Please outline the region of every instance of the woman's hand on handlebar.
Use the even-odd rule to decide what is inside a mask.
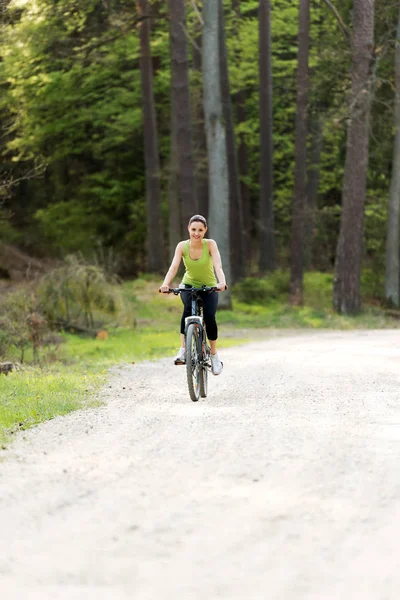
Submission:
[[[160,286],[159,291],[162,293],[168,293],[170,289],[169,285],[162,284],[164,285]]]
[[[228,286],[224,283],[218,283],[217,286],[216,285],[218,291],[224,291],[228,289]]]

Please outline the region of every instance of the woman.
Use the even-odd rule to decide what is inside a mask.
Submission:
[[[216,242],[210,239],[205,239],[207,228],[206,219],[200,215],[194,215],[190,220],[188,225],[189,239],[179,242],[176,248],[174,257],[160,289],[162,293],[168,291],[177,272],[182,258],[186,269],[182,282],[187,287],[200,287],[204,285],[223,290],[227,288],[219,251]],[[201,294],[203,302],[203,313],[207,336],[211,347],[211,353],[212,371],[214,375],[219,375],[223,369],[217,353],[218,328],[215,317],[218,303],[218,296],[217,291]],[[185,318],[191,315],[191,300],[189,292],[182,292],[181,297],[184,304],[184,309],[181,321],[181,346],[175,358],[175,365],[185,364]]]

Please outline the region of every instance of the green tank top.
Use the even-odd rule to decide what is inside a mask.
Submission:
[[[203,239],[202,244],[202,253],[199,259],[195,260],[190,258],[189,243],[189,239],[185,244],[183,254],[183,260],[186,270],[182,282],[184,284],[190,285],[194,287],[200,287],[204,285],[209,286],[216,286],[217,282],[213,265],[213,260],[209,252],[207,240]]]

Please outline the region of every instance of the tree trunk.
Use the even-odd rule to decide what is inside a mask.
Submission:
[[[199,213],[208,219],[209,201],[208,196],[209,192],[208,169],[207,148],[205,129],[202,86],[199,85],[195,91],[192,101],[193,111],[193,130],[194,152],[196,171],[196,194]],[[199,79],[201,80],[202,66],[201,47],[202,49],[202,36],[199,32],[195,38],[195,44],[192,49],[193,55],[193,68],[196,73],[200,75]]]
[[[228,166],[229,190],[231,255],[232,267],[231,266],[232,283],[234,283],[244,276],[245,266],[244,262],[243,241],[243,215],[239,181],[237,156],[232,105],[230,90],[229,74],[223,6],[222,0],[218,0],[220,8],[219,18],[220,36],[220,65],[221,91],[223,106],[223,114],[226,127],[227,158]]]
[[[313,247],[315,226],[317,210],[317,203],[320,175],[320,166],[323,138],[323,133],[322,118],[320,114],[316,114],[312,120],[311,133],[310,163],[308,169],[307,204],[305,214],[305,243],[304,268],[309,269],[312,264]]]
[[[210,236],[217,241],[221,255],[223,267],[228,285],[231,283],[230,247],[229,232],[229,194],[228,173],[226,149],[226,136],[221,98],[220,77],[219,34],[219,3],[214,0],[203,0],[203,18],[204,22],[203,39],[203,76],[205,125],[207,138],[209,173],[209,218]],[[229,293],[223,293],[220,299],[220,306],[227,307],[231,302]]]
[[[190,217],[196,213],[197,207],[192,141],[190,96],[187,41],[186,34],[185,0],[169,0],[171,49],[172,99],[176,112],[179,117],[176,121],[176,138],[178,161],[178,178],[180,194],[182,205],[182,228],[185,233]]]
[[[150,44],[150,18],[145,18],[138,24],[140,43],[140,65],[142,85],[142,93],[144,128],[144,142],[146,177],[146,213],[147,235],[147,267],[150,272],[162,272],[164,268],[164,250],[162,224],[161,206],[160,164],[159,157],[158,140],[153,87],[153,71]],[[137,9],[140,17],[150,16],[148,0],[137,0]]]
[[[239,136],[238,159],[238,165],[240,176],[240,191],[242,202],[243,226],[243,251],[246,268],[251,264],[252,258],[252,233],[255,229],[252,215],[250,193],[246,179],[249,173],[249,167],[248,150],[244,134]],[[245,123],[247,119],[246,110],[246,92],[240,91],[236,97],[236,107],[238,124]]]
[[[260,96],[260,189],[259,212],[259,268],[260,272],[271,271],[275,269],[275,239],[273,205],[273,116],[272,93],[272,59],[271,36],[271,5],[270,0],[259,0],[259,42]]]
[[[304,249],[304,224],[307,193],[307,156],[308,96],[309,80],[308,76],[309,62],[309,40],[310,6],[309,0],[300,0],[299,30],[298,66],[296,83],[297,87],[295,137],[295,158],[294,181],[294,190],[292,222],[291,265],[290,296],[291,303],[295,305],[301,305],[303,301],[303,271]]]
[[[243,219],[243,246],[244,260],[246,267],[250,265],[252,256],[251,239],[251,234],[253,229],[253,222],[250,203],[250,196],[248,184],[245,182],[248,175],[248,153],[247,146],[244,134],[239,135],[238,155],[238,168],[240,180],[239,180]],[[236,95],[235,102],[237,121],[239,125],[245,123],[247,119],[246,110],[246,91],[241,88]],[[236,16],[237,22],[241,22],[242,16],[240,6],[240,0],[232,0],[232,6]],[[234,34],[238,35],[238,30],[234,30]],[[238,56],[238,61],[240,61],[240,56]]]
[[[386,247],[385,298],[397,308],[399,305],[399,275],[400,277],[399,244],[400,210],[400,7],[399,9],[397,36],[395,70],[396,93],[395,104],[395,141],[392,170],[392,177],[390,191]]]
[[[169,257],[170,261],[172,260],[176,247],[182,236],[181,231],[181,218],[178,188],[178,159],[176,137],[176,113],[173,101],[171,99],[171,106],[170,113],[171,121],[170,144],[169,170],[168,177],[168,237]]]
[[[334,307],[339,313],[354,314],[360,310],[360,286],[362,255],[362,243],[368,159],[370,96],[371,79],[370,74],[373,57],[374,25],[374,0],[354,0],[353,11],[352,76],[352,85],[344,177],[341,222],[336,257],[334,289]]]

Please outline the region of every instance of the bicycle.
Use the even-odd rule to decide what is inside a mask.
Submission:
[[[203,321],[202,308],[202,299],[198,292],[210,292],[219,291],[217,287],[202,286],[201,288],[188,287],[170,288],[168,292],[178,296],[183,291],[191,293],[191,305],[192,315],[185,318],[185,338],[186,368],[187,380],[190,398],[194,402],[198,401],[200,397],[205,398],[208,392],[208,371],[212,369],[211,360],[211,351],[206,338],[206,333]]]

